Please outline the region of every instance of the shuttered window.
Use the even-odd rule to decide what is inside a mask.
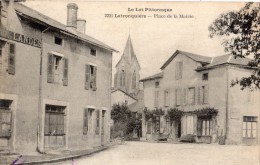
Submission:
[[[15,44],[11,43],[9,43],[9,51],[8,66],[8,73],[14,75],[15,73],[15,52],[16,54],[15,48]]]
[[[159,105],[158,106],[159,102],[159,91],[155,91],[154,98],[154,107],[158,107]]]
[[[169,106],[169,91],[164,91],[164,106]]]
[[[64,113],[65,107],[61,106],[51,105],[46,105],[45,123],[45,128],[44,132],[45,136],[60,136],[65,135],[64,126]]]
[[[8,138],[11,137],[11,128],[12,114],[11,110],[5,110],[1,109],[0,112],[0,137],[4,137]]]
[[[187,105],[187,89],[184,88],[183,91],[183,105]]]
[[[47,82],[50,83],[54,82],[53,69],[53,55],[52,54],[48,54],[47,70]]]
[[[194,105],[195,103],[195,88],[193,87],[191,88],[189,88],[188,91],[188,104],[190,105]]]
[[[99,135],[100,129],[100,110],[96,110],[96,127],[95,132],[98,136]]]
[[[97,67],[95,66],[90,65],[86,64],[85,67],[85,88],[86,90],[91,89],[94,91],[97,89],[96,83],[97,81],[96,82],[97,77],[96,79],[97,75]]]
[[[83,122],[83,134],[87,134],[88,130],[88,109],[86,108],[84,109]]]
[[[203,105],[204,104],[208,104],[208,96],[209,94],[208,85],[204,85],[206,86],[202,86],[202,94],[203,92],[202,100]]]
[[[182,94],[182,90],[179,88],[178,87],[175,91],[176,98],[175,96],[176,100],[176,106],[178,106],[182,105],[182,101],[183,97]]]
[[[0,39],[0,72],[2,70],[3,64],[3,56],[4,52],[3,54],[4,41],[3,43]],[[0,17],[1,17],[1,16],[0,15]]]
[[[197,135],[200,136],[211,136],[212,134],[212,116],[205,116],[201,117],[198,117],[197,124]]]
[[[68,86],[68,67],[69,63],[68,65],[68,59],[66,58],[64,58],[64,62],[63,75],[63,84],[64,86]]]
[[[175,79],[178,80],[182,78],[183,70],[183,62],[176,62],[175,76]]]

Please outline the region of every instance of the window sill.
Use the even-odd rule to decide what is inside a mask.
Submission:
[[[253,139],[251,140],[258,138],[256,137],[243,137],[243,139]]]

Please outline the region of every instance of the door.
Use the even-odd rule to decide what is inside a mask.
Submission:
[[[101,123],[102,121],[101,126],[101,145],[104,145],[105,143],[105,117],[106,111],[104,110],[102,110],[102,119]]]
[[[187,116],[186,120],[187,122],[186,121],[186,126],[187,134],[193,134],[194,131],[193,126],[193,117],[194,116],[191,115]]]

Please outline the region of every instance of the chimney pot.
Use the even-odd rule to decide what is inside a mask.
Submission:
[[[78,8],[77,4],[73,3],[69,3],[67,6],[67,27],[75,28],[76,30],[77,26],[77,14]]]
[[[78,19],[77,22],[77,30],[82,33],[85,33],[86,20],[84,19]]]

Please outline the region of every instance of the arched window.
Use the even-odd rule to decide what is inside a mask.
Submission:
[[[125,87],[125,73],[123,69],[122,72],[120,74],[120,85],[121,87]]]
[[[136,73],[135,70],[132,76],[132,88],[135,89],[136,87]]]

